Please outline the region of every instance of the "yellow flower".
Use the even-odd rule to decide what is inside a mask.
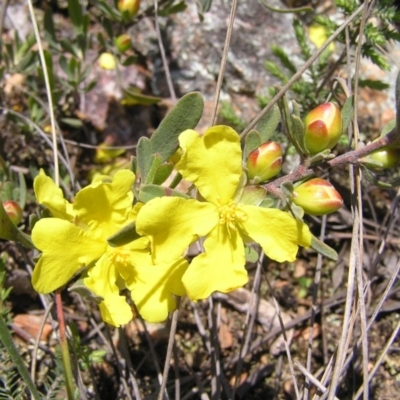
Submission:
[[[33,272],[32,282],[36,291],[43,293],[49,293],[65,285],[74,275],[88,268],[84,284],[98,296],[102,298],[100,309],[103,320],[115,326],[127,323],[132,317],[132,310],[125,297],[120,294],[120,289],[127,288],[131,291],[131,296],[143,318],[153,322],[166,319],[169,311],[175,309],[175,300],[173,294],[180,295],[184,294],[184,288],[171,281],[169,275],[176,276],[182,275],[187,266],[186,261],[180,259],[154,266],[151,260],[148,238],[140,238],[122,246],[113,247],[106,240],[127,225],[135,221],[139,205],[132,208],[133,196],[131,188],[136,177],[130,170],[120,170],[111,178],[104,176],[98,177],[88,186],[78,192],[73,203],[66,202],[61,191],[42,170],[34,182],[35,193],[39,203],[47,207],[54,218],[43,218],[35,224],[32,234],[33,244],[43,252]],[[159,279],[163,279],[163,286],[159,284]],[[149,271],[153,271],[153,276],[149,276]]]
[[[242,204],[236,199],[236,194],[241,188],[242,167],[241,162],[242,155],[239,136],[234,130],[226,126],[216,126],[207,130],[203,137],[191,129],[181,133],[179,140],[183,155],[176,167],[184,178],[194,183],[205,202],[174,197],[155,198],[144,205],[139,212],[136,223],[137,230],[140,234],[149,236],[151,242],[153,259],[156,263],[160,260],[172,260],[180,256],[190,244],[205,235],[204,248],[205,252],[194,258],[182,279],[188,296],[193,300],[205,299],[214,291],[228,292],[244,285],[248,279],[245,264],[244,242],[253,241],[259,243],[267,256],[279,262],[295,260],[299,244],[307,248],[311,243],[311,235],[307,226],[287,213],[276,209],[268,209]]]

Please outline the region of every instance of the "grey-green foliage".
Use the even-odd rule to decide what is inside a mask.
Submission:
[[[383,70],[389,69],[389,63],[385,56],[381,53],[380,48],[384,47],[389,40],[400,41],[400,35],[393,24],[400,22],[400,13],[395,6],[395,0],[384,0],[376,2],[372,12],[370,19],[374,18],[374,23],[368,21],[363,31],[364,41],[361,49],[363,57],[368,57]],[[328,48],[319,58],[316,62],[312,64],[304,75],[292,85],[291,90],[302,107],[306,111],[325,101],[331,90],[329,83],[333,71],[331,67],[334,61]],[[279,46],[273,44],[271,48],[276,60],[271,59],[265,62],[265,68],[285,85],[297,70],[293,56]],[[314,46],[310,43],[305,26],[301,20],[294,19],[293,26],[298,46],[300,50],[299,55],[303,61],[308,60],[315,50]],[[339,26],[335,19],[327,15],[314,15],[314,22],[326,28],[328,37],[334,33]],[[344,16],[348,16],[356,10],[360,3],[355,0],[335,0],[338,9]],[[358,44],[359,28],[361,17],[361,13],[349,27],[350,46],[354,48]],[[361,80],[359,85],[382,91],[387,88],[386,84],[378,80]],[[272,88],[268,95],[258,96],[262,107],[267,104],[274,93]],[[345,43],[345,34],[343,33],[337,38],[337,42]],[[346,61],[345,57],[341,57],[344,63]]]
[[[389,63],[386,57],[382,53],[378,47],[383,47],[387,44],[389,40],[400,41],[400,33],[394,28],[394,24],[400,22],[400,13],[395,4],[395,0],[381,0],[374,3],[374,7],[371,11],[370,19],[366,24],[363,30],[364,40],[361,49],[363,56],[370,58],[372,62],[384,70],[390,69]],[[359,1],[349,0],[336,0],[336,4],[345,16],[352,14],[359,5]],[[315,21],[321,25],[326,27],[330,36],[339,26],[333,19],[325,15],[319,15],[315,17]],[[358,42],[359,30],[359,26],[361,18],[361,14],[349,27],[350,45],[355,46]],[[337,39],[340,43],[345,43],[345,36],[343,32]],[[368,22],[374,19],[374,22]]]
[[[169,113],[163,120],[150,139],[143,137],[139,140],[137,150],[137,164],[141,179],[141,184],[149,184],[166,179],[166,173],[173,170],[169,167],[167,159],[178,149],[178,138],[181,133],[187,129],[194,129],[202,116],[204,105],[204,101],[201,95],[197,91],[183,96]]]
[[[304,110],[310,109],[321,103],[325,100],[328,93],[328,88],[320,87],[321,83],[328,71],[331,52],[327,49],[319,58],[316,62],[311,65],[306,73],[291,86],[291,91],[294,93],[297,100]],[[271,49],[277,61],[271,59],[265,62],[265,67],[269,72],[285,85],[289,80],[297,71],[297,67],[292,56],[284,49],[276,45],[272,45]],[[303,23],[298,19],[294,19],[293,24],[293,28],[300,51],[299,55],[304,62],[310,58],[314,50],[313,46],[309,40]],[[265,106],[269,101],[271,96],[275,94],[272,87],[268,96],[263,97],[259,95],[260,106]]]

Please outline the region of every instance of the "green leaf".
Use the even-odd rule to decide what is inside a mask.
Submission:
[[[261,136],[259,132],[255,130],[251,130],[247,135],[245,139],[245,144],[243,154],[244,160],[247,160],[248,157],[251,152],[261,146],[262,142],[262,140]]]
[[[152,149],[152,145],[150,139],[146,137],[141,137],[138,142],[137,149],[137,158],[138,168],[142,182],[145,182],[146,179],[151,167],[152,163],[153,154]]]
[[[113,247],[117,247],[122,246],[135,240],[141,237],[136,231],[135,223],[131,222],[116,233],[107,239],[108,244]]]
[[[293,114],[291,116],[291,123],[293,138],[296,142],[296,147],[302,150],[303,154],[306,154],[304,143],[304,138],[305,130],[303,122],[299,117]]]
[[[342,129],[343,133],[347,132],[350,123],[353,117],[354,107],[354,96],[351,96],[346,99],[341,111],[342,117]]]
[[[139,193],[139,200],[144,203],[145,203],[157,197],[169,196],[185,198],[186,199],[190,199],[190,197],[186,195],[179,191],[172,189],[163,187],[156,185],[150,184],[148,185],[143,185]]]
[[[246,186],[243,191],[240,199],[240,203],[243,204],[250,205],[259,206],[265,198],[267,191],[264,187],[260,186]]]
[[[153,179],[153,183],[157,185],[160,185],[166,181],[171,174],[174,168],[174,164],[169,162],[165,163],[164,163],[158,167],[156,171]]]
[[[311,248],[318,252],[320,254],[334,261],[338,261],[338,255],[336,251],[329,246],[312,235]]]
[[[184,95],[167,115],[151,137],[152,152],[161,155],[162,161],[166,161],[176,150],[178,146],[178,136],[184,131],[188,129],[194,129],[202,116],[204,105],[204,100],[200,93],[195,92]]]
[[[265,143],[271,138],[275,131],[280,121],[280,112],[278,107],[275,104],[261,119],[257,124],[255,128],[261,136],[261,143]]]
[[[82,128],[83,126],[83,122],[80,120],[76,118],[62,118],[61,121],[62,122],[74,128]]]
[[[272,45],[271,48],[272,51],[275,56],[278,57],[283,66],[290,72],[294,75],[297,71],[297,70],[296,66],[292,63],[287,54],[282,48],[276,45]]]
[[[132,56],[129,56],[124,60],[120,64],[126,67],[133,65],[138,63],[138,56],[134,55],[130,55]],[[154,99],[159,99],[158,101],[162,100],[159,98],[153,97]],[[153,96],[146,96],[148,97],[152,97]],[[143,94],[142,96],[144,96]]]
[[[155,174],[158,168],[162,163],[161,156],[157,154],[152,154],[151,159],[152,161],[150,169],[148,173],[144,182],[146,184],[150,184],[155,182],[153,182]]]
[[[258,261],[259,257],[259,255],[255,249],[249,246],[245,245],[245,258],[247,262],[251,263],[255,263]]]
[[[396,126],[396,121],[394,118],[393,120],[389,122],[383,127],[380,137],[383,137],[390,133]]]
[[[71,20],[73,26],[76,32],[82,32],[83,30],[83,20],[82,5],[79,0],[68,0],[68,6],[69,16]]]
[[[156,104],[162,100],[158,97],[141,94],[139,90],[135,88],[130,88],[132,89],[124,89],[124,97],[121,101],[122,106],[123,105],[131,106],[138,105],[147,105],[145,106]]]
[[[359,79],[359,86],[362,87],[366,87],[374,90],[378,90],[382,91],[387,89],[390,88],[390,85],[384,82],[379,80],[365,79]]]
[[[160,10],[159,9],[158,15],[163,17],[177,13],[183,11],[187,8],[185,1],[181,1],[181,2],[177,4],[170,7],[166,7]]]

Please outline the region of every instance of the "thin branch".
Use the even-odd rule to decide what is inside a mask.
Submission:
[[[233,0],[229,20],[224,47],[217,84],[213,104],[213,112],[211,122],[211,127],[215,124],[218,106],[221,89],[225,72],[225,69],[229,50],[232,33],[234,21],[237,5],[237,0]]]
[[[32,21],[34,31],[38,48],[38,52],[40,57],[45,84],[49,107],[49,113],[52,135],[52,139],[54,151],[53,158],[55,173],[55,183],[58,187],[60,180],[59,173],[58,150],[56,123],[55,118],[53,101],[51,88],[48,71],[45,58],[39,30],[33,7],[32,0],[28,0],[28,5]]]
[[[168,61],[166,57],[165,50],[162,40],[159,23],[158,18],[158,0],[154,0],[154,7],[155,23],[156,33],[162,60],[165,74],[170,94],[172,100],[174,104],[175,104],[177,100],[170,72],[168,64]]]
[[[166,358],[164,366],[163,377],[162,381],[158,395],[158,400],[163,400],[165,394],[168,399],[168,395],[166,391],[166,386],[168,378],[168,374],[173,353],[173,345],[175,338],[175,334],[176,332],[179,313],[180,298],[178,296],[177,301],[177,308],[172,314],[171,324],[169,336]]]
[[[273,98],[265,108],[255,117],[241,134],[241,138],[245,137],[255,126],[263,117],[287,91],[302,75],[310,66],[324,51],[340,34],[363,9],[365,5],[364,2],[337,30],[314,54],[299,70],[281,89]]]

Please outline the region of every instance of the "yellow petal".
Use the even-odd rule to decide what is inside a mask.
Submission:
[[[161,198],[156,198],[146,203],[141,209],[138,214],[136,222],[136,229],[139,234],[144,236],[148,234],[151,242],[154,264],[169,262],[173,261],[180,257],[189,245],[200,237],[207,235],[218,222],[218,215],[217,208],[213,205],[209,203],[202,203],[192,199],[186,199],[175,197],[163,197]]]
[[[226,293],[241,287],[247,283],[248,279],[247,272],[244,267],[245,265],[245,258],[243,241],[237,230],[231,230],[228,232],[226,225],[218,225],[206,239],[204,243],[205,253],[201,254],[193,259],[182,280],[189,298],[193,300],[197,300],[204,299],[210,296],[213,292],[218,291]]]
[[[239,136],[230,126],[215,126],[207,130],[203,137],[190,130],[184,132],[179,136],[179,141],[184,153],[176,168],[182,175],[186,179],[193,182],[203,197],[208,201],[216,205],[224,205],[232,198],[238,186],[242,172],[241,159],[242,155]]]
[[[247,219],[241,223],[241,227],[246,235],[256,242],[260,244],[267,256],[272,259],[279,262],[290,261],[295,261],[299,245],[305,247],[309,247],[311,243],[311,234],[307,226],[303,223],[294,219],[289,213],[274,209],[269,209],[248,205],[244,205],[239,208],[247,215]]]
[[[109,261],[106,254],[97,261],[97,263],[88,271],[88,277],[84,279],[84,284],[97,295],[103,298],[103,300],[100,304],[101,317],[106,322],[114,326],[118,327],[129,322],[132,319],[133,315],[131,308],[127,303],[126,298],[120,295],[119,287],[116,283],[119,277],[118,272],[114,264]]]
[[[82,268],[88,265],[99,258],[105,251],[106,245],[88,232],[84,231],[78,227],[64,220],[56,218],[44,218],[37,222],[34,227],[32,233],[32,240],[34,244],[42,253],[40,258],[34,269],[32,279],[32,283],[36,291],[43,293],[49,293],[59,288],[64,285]]]
[[[72,204],[65,200],[62,190],[57,186],[51,178],[47,176],[41,168],[39,175],[35,177],[34,184],[34,189],[36,198],[39,204],[41,204],[48,208],[53,216],[57,218],[65,219],[71,221],[73,220]]]
[[[183,296],[185,293],[181,279],[188,266],[187,260],[180,258],[170,263],[161,263],[157,265],[152,265],[150,256],[147,264],[143,264],[130,271],[125,268],[125,272],[121,272],[125,279],[126,285],[131,292],[131,296],[140,314],[146,321],[155,323],[167,320],[169,312],[176,310],[176,303],[175,296]]]
[[[79,222],[83,222],[92,229],[105,231],[103,235],[111,235],[110,231],[117,230],[121,225],[126,223],[127,215],[132,207],[133,195],[131,188],[135,179],[135,175],[128,169],[117,171],[113,178],[103,176],[78,192],[75,199],[74,206]]]

